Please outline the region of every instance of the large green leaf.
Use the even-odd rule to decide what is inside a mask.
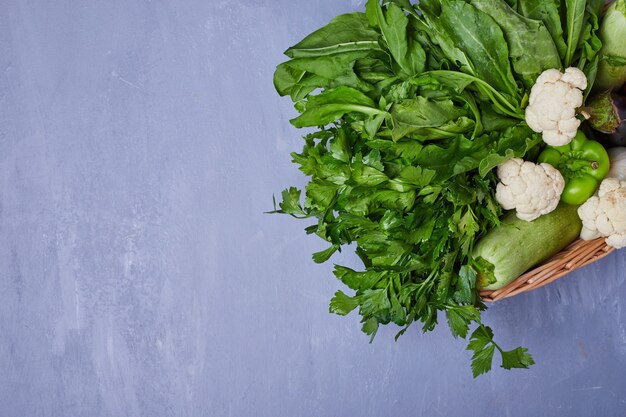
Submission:
[[[328,90],[316,96],[310,97],[306,103],[302,114],[298,117],[290,121],[297,128],[305,127],[326,125],[339,119],[347,113],[355,112],[371,116],[382,114],[386,112],[377,109],[373,101],[369,97],[357,90],[346,86],[343,86]]]
[[[442,138],[456,135],[471,130],[474,126],[474,122],[467,118],[468,112],[462,107],[449,99],[439,100],[432,100],[419,96],[414,99],[407,99],[397,103],[390,110],[393,119],[394,125],[392,136],[396,141],[411,133],[416,133],[432,139]]]
[[[567,45],[566,54],[564,62],[564,67],[570,67],[573,63],[574,55],[580,39],[585,19],[586,0],[565,0],[566,8],[566,37]]]
[[[502,0],[472,0],[472,5],[492,17],[498,24],[504,33],[508,45],[510,58],[515,72],[520,77],[527,88],[531,88],[534,84],[536,79],[544,70],[552,68],[561,68],[559,53],[549,32],[542,21],[525,18],[517,13]]]
[[[378,42],[379,35],[374,29],[369,26],[367,19],[364,13],[351,13],[337,16],[327,25],[310,34],[297,44],[289,48],[284,54],[291,58],[314,57],[346,52],[369,50],[380,50]]]
[[[561,59],[565,59],[567,48],[564,38],[564,34],[562,25],[560,12],[561,0],[523,0],[518,3],[518,11],[523,15],[528,18],[542,21],[550,33],[557,48]]]
[[[298,101],[302,99],[311,92],[318,88],[324,88],[330,85],[330,79],[311,73],[307,73],[307,71],[292,67],[288,61],[277,66],[274,76],[274,85],[277,91],[281,96],[290,95],[293,101]]]
[[[431,77],[450,88],[451,88],[459,94],[471,85],[480,93],[480,98],[484,101],[491,101],[497,110],[504,115],[524,120],[524,114],[520,107],[520,103],[507,94],[502,94],[485,81],[475,76],[458,71],[442,70],[436,70],[424,73],[423,77]]]
[[[404,74],[409,77],[417,75],[425,70],[425,66],[426,56],[425,52],[419,43],[411,38],[407,31],[409,24],[409,19],[401,7],[394,3],[390,3],[385,10],[381,5],[379,0],[369,0],[367,4],[368,13],[381,30],[385,42],[392,57]]]
[[[502,31],[492,17],[463,1],[441,1],[439,16],[432,13],[437,10],[433,1],[427,6],[431,9],[423,9],[424,16],[433,31],[433,35],[450,60],[458,64],[463,71],[477,76],[496,89],[513,97],[519,97],[519,91],[509,63],[509,51]]]

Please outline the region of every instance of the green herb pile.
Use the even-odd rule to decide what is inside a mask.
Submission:
[[[584,71],[592,85],[598,63],[597,54],[602,45],[596,34],[603,1],[549,0],[424,0],[413,6],[406,0],[385,1],[368,0],[365,12],[340,15],[285,52],[290,59],[277,67],[273,81],[279,94],[291,96],[300,115],[290,122],[296,127],[318,127],[306,137],[303,152],[292,154],[293,160],[310,179],[304,195],[296,188],[286,189],[276,211],[316,221],[305,230],[326,240],[330,247],[313,255],[314,262],[325,262],[345,244],[356,242],[356,252],[365,265],[359,272],[337,264],[333,274],[351,290],[337,291],[330,304],[330,311],[343,316],[356,309],[362,317],[363,331],[373,338],[380,325],[392,322],[402,327],[397,336],[402,334],[416,321],[425,332],[436,327],[439,311],[444,311],[452,334],[466,339],[472,327],[468,349],[473,351],[472,366],[474,377],[490,370],[495,351],[500,352],[502,368],[526,368],[535,362],[524,347],[506,351],[494,341],[492,330],[481,322],[481,311],[485,309],[475,285],[478,273],[490,277],[490,265],[470,256],[475,242],[498,224],[503,211],[494,197],[497,180],[492,169],[507,159],[537,154],[542,148],[541,135],[530,130],[523,119],[529,91],[538,75],[545,69],[576,66]]]

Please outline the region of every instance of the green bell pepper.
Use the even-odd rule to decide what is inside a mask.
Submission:
[[[573,205],[581,205],[595,193],[601,182],[608,174],[610,167],[610,161],[607,151],[600,143],[589,139],[583,133],[579,131],[571,142],[567,145],[555,147],[549,145],[538,157],[538,163],[548,163],[560,171],[565,180],[565,187],[561,197],[562,202]]]

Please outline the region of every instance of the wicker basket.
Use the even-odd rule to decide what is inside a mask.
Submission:
[[[531,270],[525,273],[505,287],[498,290],[484,290],[479,293],[484,301],[495,301],[539,288],[550,283],[576,269],[594,262],[610,254],[614,249],[606,244],[604,238],[600,238],[592,241],[586,241],[579,239],[557,254],[542,264]]]

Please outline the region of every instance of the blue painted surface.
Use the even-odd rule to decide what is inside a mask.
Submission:
[[[415,329],[394,343],[395,328],[384,328],[372,345],[360,331],[357,316],[343,318],[327,314],[327,302],[340,284],[331,277],[331,265],[313,265],[309,255],[325,245],[302,231],[305,224],[287,217],[262,214],[272,208],[271,195],[288,186],[306,183],[287,154],[300,148],[300,134],[287,123],[294,114],[290,102],[275,95],[270,78],[283,50],[338,13],[362,9],[363,1],[297,0],[231,2],[226,0],[84,1],[0,0],[0,376],[0,416],[153,416],[523,416],[626,416],[626,287],[625,283],[626,252],[617,253],[546,288],[495,304],[484,316],[506,346],[525,345],[538,363],[528,371],[507,372],[500,369],[473,381],[463,341],[452,339],[445,325],[426,336]],[[346,253],[334,260],[357,266],[355,259]]]

